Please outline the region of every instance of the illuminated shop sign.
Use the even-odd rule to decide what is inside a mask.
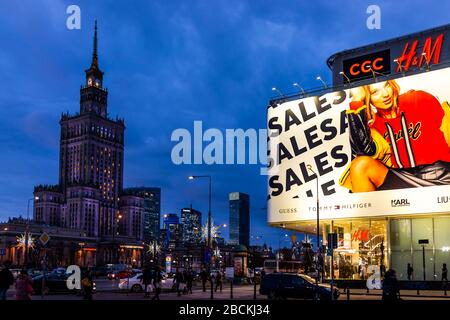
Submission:
[[[442,212],[450,212],[450,201],[440,196],[450,194],[450,91],[448,85],[450,77],[450,67],[404,77],[395,80],[379,81],[368,85],[282,103],[268,108],[268,122],[269,134],[268,203],[269,223],[316,219],[317,210],[317,188],[319,192],[319,207],[321,219],[326,219]]]
[[[425,65],[438,64],[440,60],[440,57],[443,40],[443,33],[434,38],[434,40],[432,36],[426,38],[425,43],[419,43],[419,40],[408,41],[404,46],[403,50],[402,55],[395,59],[398,65],[396,71],[399,72],[406,72],[412,67],[422,68]]]
[[[350,80],[357,80],[372,77],[372,70],[378,73],[383,74],[389,74],[391,71],[391,66],[390,49],[385,50],[349,59],[343,61],[343,72],[347,75]]]

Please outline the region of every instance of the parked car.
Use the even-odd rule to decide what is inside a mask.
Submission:
[[[327,300],[331,300],[331,285],[319,283],[317,286],[314,279],[304,274],[282,273],[271,273],[262,278],[259,292],[263,295],[267,295],[269,299],[284,299],[291,298],[304,299]],[[333,291],[334,299],[338,298],[340,294],[338,289],[335,287]]]
[[[19,274],[21,270],[22,269],[9,269],[10,271],[13,275],[14,279],[16,279]]]
[[[64,293],[70,293],[83,294],[82,287],[80,290],[74,289],[70,290],[67,286],[67,281],[69,274],[53,273],[53,272],[46,275],[45,279],[45,283],[44,292],[42,292],[43,280],[43,275],[38,275],[32,278],[33,282],[32,287],[33,285],[34,294],[40,294],[59,293],[63,292]],[[96,285],[94,280],[93,294],[96,290]]]
[[[124,279],[120,280],[118,287],[121,290],[129,290],[133,292],[143,292],[145,287],[142,280],[143,276],[143,274],[142,273],[138,273],[128,279]],[[173,279],[164,279],[164,277],[161,281],[161,289],[165,289],[172,290],[173,284]]]
[[[124,270],[114,273],[109,273],[107,277],[111,280],[117,279],[121,279],[130,278],[139,273],[142,273],[142,270],[138,269],[132,269],[130,270]]]

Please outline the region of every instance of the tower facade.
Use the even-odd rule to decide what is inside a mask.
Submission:
[[[229,225],[230,229],[229,239],[229,243],[235,245],[242,245],[249,246],[250,220],[250,200],[249,195],[244,193],[238,192],[233,192],[229,194],[229,200],[230,216]]]
[[[34,194],[34,218],[39,222],[82,231],[87,236],[97,238],[99,249],[105,246],[109,250],[99,250],[102,262],[117,262],[119,255],[115,248],[129,245],[126,241],[130,240],[143,241],[143,198],[136,199],[125,196],[121,199],[123,186],[124,133],[125,127],[123,119],[111,119],[108,115],[107,105],[108,91],[103,85],[103,73],[100,68],[97,50],[97,26],[95,22],[93,51],[91,65],[85,72],[85,82],[80,89],[80,108],[77,114],[62,113],[60,121],[60,139],[59,184],[54,186],[36,186]]]

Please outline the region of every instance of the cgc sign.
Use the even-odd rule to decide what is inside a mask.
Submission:
[[[319,192],[321,218],[325,219],[422,213],[443,212],[450,210],[450,203],[442,201],[443,197],[450,195],[450,67],[397,79],[378,82],[355,88],[284,103],[268,107],[268,144],[269,154],[268,201],[269,223],[316,219],[316,188]]]

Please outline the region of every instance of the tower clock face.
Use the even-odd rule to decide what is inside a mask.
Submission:
[[[92,78],[88,78],[88,84],[89,86],[92,85]]]
[[[100,85],[100,80],[96,79],[95,82],[95,84],[98,88]]]

